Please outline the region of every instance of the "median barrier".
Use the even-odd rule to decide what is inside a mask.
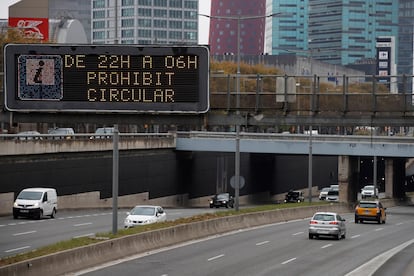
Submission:
[[[46,275],[50,276],[68,274],[129,256],[173,245],[214,235],[247,228],[268,224],[298,219],[310,218],[317,211],[329,211],[341,213],[348,213],[353,211],[353,207],[347,204],[332,204],[325,205],[280,209],[269,211],[258,212],[211,219],[204,221],[189,223],[166,228],[103,241],[90,245],[72,249],[44,256],[31,259],[0,267],[0,275],[24,275],[29,276]]]

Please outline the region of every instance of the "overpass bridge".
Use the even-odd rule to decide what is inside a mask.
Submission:
[[[312,154],[319,155],[374,156],[391,157],[414,158],[414,137],[404,136],[328,135],[312,135],[311,141],[309,135],[305,134],[261,133],[240,132],[239,136],[240,142],[240,152],[253,153],[298,154],[305,155],[309,153],[309,145],[312,144]],[[119,133],[119,150],[155,149],[164,148],[174,149],[178,151],[234,152],[236,148],[236,133],[232,132],[188,131],[165,133]],[[41,134],[36,136],[24,137],[8,134],[0,134],[0,156],[23,155],[55,153],[109,151],[113,149],[113,143],[110,134],[104,139],[92,139],[95,134],[75,134],[69,139],[57,139],[53,135]]]

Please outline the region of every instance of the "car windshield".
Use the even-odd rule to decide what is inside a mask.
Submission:
[[[229,198],[229,194],[219,194],[215,197],[219,200],[225,200]]]
[[[115,131],[114,130],[113,128],[99,128],[94,132],[97,134],[104,134],[108,133],[111,134]]]
[[[334,221],[335,219],[334,215],[330,214],[316,214],[313,219],[315,220],[324,221]]]
[[[374,190],[374,186],[366,186],[362,189],[367,190]]]
[[[322,192],[327,192],[332,188],[324,188],[323,187]]]
[[[366,202],[362,202],[358,205],[362,208],[376,208],[377,206],[377,204],[375,203]]]
[[[328,193],[328,195],[339,195],[339,191],[337,190],[330,190]]]
[[[134,207],[130,213],[132,215],[137,215],[154,216],[155,214],[155,208],[153,207]]]
[[[30,200],[37,200],[41,199],[42,193],[43,192],[29,191],[23,191],[18,195],[17,199]]]

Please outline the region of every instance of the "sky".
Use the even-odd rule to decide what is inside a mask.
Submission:
[[[199,22],[199,44],[208,44],[209,24],[209,20],[207,17],[201,16],[200,15]],[[8,18],[8,7],[13,4],[19,1],[20,0],[0,0],[0,19],[4,19]],[[202,14],[210,15],[211,0],[199,0],[199,13]]]

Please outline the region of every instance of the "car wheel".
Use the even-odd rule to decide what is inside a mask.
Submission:
[[[378,216],[377,221],[378,224],[381,224],[382,223],[381,216]]]
[[[227,204],[226,203],[225,208],[229,208],[229,205]]]
[[[342,236],[343,240],[344,239],[346,238],[346,234],[344,233]]]
[[[40,219],[43,215],[43,211],[41,210],[39,210],[38,214],[36,214],[35,218],[39,220],[40,220]]]
[[[356,224],[360,221],[359,220],[357,216],[355,216],[355,222]]]
[[[51,218],[55,218],[56,214],[56,209],[54,208],[50,216]]]
[[[313,239],[313,234],[310,234],[309,232],[309,239]]]
[[[18,217],[17,213],[16,215],[15,213],[13,216],[14,219],[17,219]]]
[[[210,205],[210,208],[213,208],[213,205]]]

